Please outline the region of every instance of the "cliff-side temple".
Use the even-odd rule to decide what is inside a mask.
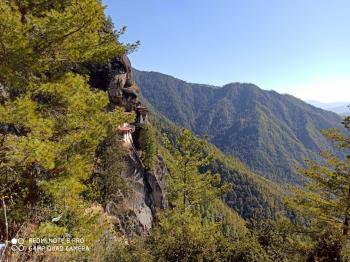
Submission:
[[[106,202],[105,210],[108,215],[115,226],[124,236],[131,237],[135,233],[139,235],[146,234],[151,228],[158,211],[164,209],[167,205],[165,193],[165,175],[167,171],[164,161],[161,155],[157,154],[155,167],[151,170],[146,168],[141,158],[142,150],[139,145],[139,137],[148,121],[148,109],[139,102],[140,89],[135,82],[131,65],[127,55],[116,57],[106,64],[96,64],[88,66],[90,78],[90,84],[95,88],[101,89],[107,92],[109,97],[109,104],[105,110],[111,111],[118,107],[123,108],[126,112],[134,113],[136,117],[133,123],[124,123],[123,125],[116,127],[116,133],[123,145],[124,155],[125,169],[120,175],[127,183],[129,190],[127,196],[121,192],[117,192],[118,197],[110,196],[110,200]]]
[[[136,123],[139,124],[144,124],[147,120],[148,109],[140,104],[136,107]]]
[[[123,126],[118,127],[118,131],[119,133],[122,137],[124,144],[128,145],[132,145],[133,143],[132,134],[135,130],[135,126],[125,123],[124,122]]]

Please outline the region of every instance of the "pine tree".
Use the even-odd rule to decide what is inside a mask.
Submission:
[[[220,187],[219,177],[209,172],[204,173],[202,169],[211,161],[211,156],[206,153],[207,143],[192,135],[190,131],[183,129],[174,137],[165,140],[168,151],[167,157],[167,164],[169,168],[169,175],[167,181],[167,191],[170,208],[162,213],[159,217],[158,225],[147,241],[148,245],[156,261],[269,261],[267,256],[255,239],[248,238],[244,223],[230,211],[219,199],[220,195],[230,189],[227,185]]]
[[[108,103],[108,97],[104,92],[92,90],[88,83],[88,77],[77,73],[82,71],[85,63],[106,61],[116,55],[124,53],[134,46],[123,45],[118,42],[119,33],[112,30],[110,21],[105,18],[101,2],[97,0],[19,0],[0,1],[0,89],[1,93],[0,114],[0,124],[8,131],[0,133],[0,198],[5,199],[8,206],[9,236],[2,235],[3,240],[7,240],[26,224],[35,225],[36,231],[28,233],[49,236],[61,236],[66,233],[79,237],[85,237],[91,244],[102,233],[101,210],[84,199],[86,184],[93,172],[97,146],[121,123],[131,121],[130,117],[119,110],[107,113],[105,109]],[[1,232],[5,232],[2,215],[0,221]]]
[[[156,135],[154,130],[152,126],[148,123],[147,123],[141,128],[139,138],[139,145],[140,147],[143,152],[142,160],[148,170],[152,170],[155,166],[157,155],[157,146]]]
[[[183,129],[178,135],[173,144],[168,147],[174,159],[175,165],[171,167],[170,172],[169,185],[172,189],[169,198],[170,203],[175,207],[184,209],[191,208],[195,208],[208,203],[212,200],[217,198],[219,195],[228,190],[228,184],[221,188],[218,187],[220,183],[219,175],[213,174],[209,171],[201,174],[200,169],[208,165],[212,157],[205,152],[206,143],[192,135],[189,130]]]
[[[344,160],[329,152],[320,153],[325,161],[324,166],[307,160],[308,167],[301,170],[301,174],[307,178],[308,183],[304,189],[293,187],[294,197],[288,200],[287,204],[299,213],[306,220],[304,224],[305,228],[300,225],[297,230],[308,235],[315,241],[319,243],[325,243],[325,237],[334,238],[339,240],[345,252],[349,236],[350,204],[350,158],[349,154]],[[349,153],[350,145],[350,137],[337,129],[331,129],[322,132],[326,137],[336,144],[336,146],[344,151],[344,153]],[[344,122],[345,127],[349,129],[349,118],[346,118]],[[332,252],[333,246],[329,244],[329,252]],[[326,256],[325,251],[321,256]],[[318,250],[316,245],[315,250]]]
[[[119,35],[125,31],[113,32],[109,20],[105,19],[103,5],[97,0],[20,0],[0,1],[0,26],[1,30],[0,45],[0,69],[2,73],[0,77],[0,83],[14,92],[25,88],[29,81],[38,81],[54,79],[82,63],[87,62],[102,62],[114,55],[125,52],[128,48],[136,46],[125,46],[117,43]]]

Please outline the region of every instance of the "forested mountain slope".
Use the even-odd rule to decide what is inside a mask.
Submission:
[[[255,171],[270,179],[281,182],[301,183],[300,177],[296,173],[296,168],[303,165],[305,159],[317,159],[320,151],[329,148],[329,145],[319,130],[335,127],[341,128],[341,117],[335,114],[312,106],[290,95],[281,95],[276,92],[263,90],[252,84],[233,83],[220,87],[188,83],[164,74],[153,72],[144,72],[135,70],[136,81],[140,87],[145,98],[158,111],[180,126],[189,128],[195,133],[201,136],[208,136],[209,141],[216,145],[226,154],[233,154]]]
[[[220,175],[222,183],[229,183],[233,185],[233,189],[224,196],[224,201],[244,219],[249,219],[253,218],[268,219],[275,218],[280,213],[290,217],[294,215],[290,214],[283,203],[283,199],[285,195],[285,191],[276,184],[254,173],[243,163],[237,158],[233,156],[228,156],[224,154],[216,147],[210,143],[206,143],[207,145],[206,150],[208,154],[213,155],[213,159],[203,172],[209,170]],[[150,119],[158,134],[157,136],[160,140],[163,135],[174,137],[180,132],[180,128],[174,124],[164,116],[158,112],[156,112],[152,106],[144,102],[150,110]]]

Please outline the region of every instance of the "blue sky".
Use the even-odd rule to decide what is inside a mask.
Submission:
[[[106,13],[112,17],[117,29],[126,24],[128,31],[120,40],[127,42],[141,41],[140,49],[130,55],[133,66],[141,70],[162,72],[190,82],[218,85],[223,85],[232,82],[248,82],[256,84],[261,88],[291,94],[306,100],[316,100],[324,102],[350,101],[350,0],[344,0],[145,0],[102,0],[107,6]]]

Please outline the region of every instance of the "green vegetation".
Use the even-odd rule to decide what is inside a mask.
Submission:
[[[124,53],[129,47],[117,43],[118,33],[113,32],[104,16],[101,2],[92,0],[74,1],[13,1],[1,2],[2,48],[0,52],[2,74],[0,79],[2,95],[0,109],[1,124],[4,128],[0,138],[1,176],[1,198],[5,215],[0,218],[2,240],[8,240],[19,233],[21,237],[63,237],[68,236],[81,238],[94,250],[78,257],[76,253],[57,252],[13,255],[16,260],[54,260],[69,261],[83,259],[139,261],[174,259],[180,254],[184,260],[230,261],[234,258],[245,261],[259,261],[266,256],[257,242],[253,245],[248,244],[249,233],[241,219],[220,202],[219,195],[224,188],[215,187],[219,184],[218,176],[199,173],[198,169],[207,161],[206,153],[201,149],[202,143],[187,131],[180,135],[176,145],[163,149],[169,157],[169,199],[172,207],[159,216],[159,222],[154,232],[146,239],[136,239],[128,245],[121,239],[115,239],[109,235],[116,235],[102,207],[116,191],[128,189],[120,174],[124,168],[121,144],[114,132],[116,126],[133,120],[120,110],[105,112],[108,99],[105,93],[93,90],[88,84],[88,77],[76,72],[84,72],[84,63],[102,62],[118,54]],[[148,169],[154,168],[157,149],[156,132],[147,124],[140,136],[140,144],[144,152],[143,159]],[[187,248],[188,253],[183,253],[183,248]],[[173,238],[168,238],[169,234],[173,234]],[[174,149],[174,154],[168,152]],[[104,245],[97,242],[109,243]]]
[[[236,211],[244,219],[275,219],[279,213],[281,213],[291,218],[295,216],[283,203],[283,198],[286,192],[276,184],[260,176],[249,170],[249,168],[238,159],[232,156],[224,155],[221,151],[211,144],[203,140],[204,145],[203,149],[209,155],[213,156],[209,164],[199,170],[203,172],[209,171],[220,176],[222,183],[230,183],[234,188],[222,196],[227,205]],[[174,140],[181,130],[165,117],[159,113],[151,110],[150,119],[158,132],[157,137],[162,137],[161,133],[165,133]]]
[[[132,245],[117,248],[118,261],[240,261],[270,261],[263,249],[245,226],[245,222],[235,213],[219,200],[220,195],[228,190],[227,186],[220,187],[218,177],[210,172],[202,174],[198,171],[212,158],[202,149],[206,146],[205,142],[192,135],[188,130],[181,130],[175,140],[167,138],[166,147],[160,147],[160,151],[166,159],[169,168],[168,187],[169,203],[170,207],[159,216],[157,225],[148,238],[136,240]]]
[[[227,85],[221,88],[211,86],[188,83],[160,73],[135,71],[136,81],[139,85],[145,98],[157,111],[179,126],[188,128],[201,137],[207,136],[209,141],[222,150],[225,154],[232,155],[238,158],[255,172],[282,184],[289,183],[300,184],[303,178],[298,175],[297,168],[304,165],[304,159],[319,160],[318,152],[329,149],[329,143],[318,131],[334,127],[341,129],[341,118],[336,114],[313,107],[291,96],[278,94],[272,91],[265,91],[252,84],[244,84],[236,83]]]
[[[1,73],[0,82],[10,89],[11,93],[20,91],[28,85],[28,81],[36,82],[54,79],[61,76],[74,67],[86,62],[102,62],[116,54],[126,52],[126,47],[117,43],[117,35],[111,30],[104,16],[103,9],[100,1],[90,0],[75,1],[59,0],[48,1],[44,0],[31,1],[27,0],[19,1],[10,0],[0,2],[0,18],[2,31],[0,57],[1,62],[0,69]]]
[[[112,56],[125,52],[128,48],[117,42],[118,34],[106,28],[107,24],[100,1],[89,0],[77,1],[0,1],[0,17],[1,39],[0,62],[2,96],[0,108],[0,125],[11,127],[8,132],[3,132],[0,136],[0,196],[3,206],[7,208],[7,227],[2,215],[0,219],[2,240],[9,240],[9,237],[19,234],[23,237],[36,236],[62,237],[68,234],[75,237],[84,237],[86,244],[93,244],[108,228],[102,209],[84,198],[84,193],[88,188],[86,184],[94,171],[96,148],[117,125],[131,120],[120,110],[108,113],[104,110],[108,102],[108,96],[103,92],[91,90],[86,76],[73,73],[72,69],[82,67],[85,62],[105,61]]]
[[[225,213],[225,207],[217,198],[231,188],[227,185],[219,186],[220,181],[218,176],[209,172],[200,174],[199,169],[208,164],[212,157],[203,150],[206,146],[205,142],[195,137],[187,130],[181,130],[175,140],[170,140],[167,144],[168,152],[167,156],[169,165],[168,194],[170,209],[163,213],[158,226],[151,237],[153,253],[157,261],[269,261],[259,245],[254,239],[250,239],[250,245],[248,245],[249,234],[242,221],[230,211]]]
[[[182,130],[178,135],[174,141],[168,141],[167,147],[174,160],[174,166],[169,166],[170,170],[169,186],[171,189],[171,195],[169,192],[168,200],[171,206],[175,207],[184,212],[188,209],[197,209],[205,203],[211,202],[211,200],[217,198],[220,194],[221,190],[228,191],[223,188],[215,190],[219,185],[220,180],[218,174],[212,174],[210,171],[199,175],[199,168],[207,165],[212,157],[207,155],[205,151],[204,152],[205,143],[193,136],[189,130]]]
[[[349,246],[350,236],[350,183],[349,179],[350,171],[350,155],[344,160],[329,152],[324,152],[320,155],[325,159],[325,164],[323,165],[309,161],[306,169],[301,170],[301,173],[307,178],[309,182],[304,189],[297,188],[293,188],[294,193],[294,197],[288,201],[288,204],[299,213],[307,221],[305,226],[299,226],[302,234],[307,234],[309,239],[314,240],[310,255],[314,261],[323,261],[337,258],[338,261],[342,260],[346,261],[350,260],[350,250]],[[350,137],[343,134],[337,129],[331,129],[323,132],[324,135],[333,142],[346,153],[349,153],[350,146],[349,139]],[[344,121],[344,125],[349,129],[349,117]]]
[[[142,126],[140,131],[139,134],[139,141],[138,143],[140,148],[143,152],[142,158],[143,162],[148,170],[150,170],[154,169],[156,163],[157,157],[157,146],[156,135],[155,131],[152,126],[148,123],[147,123]]]
[[[292,187],[293,193],[291,196],[286,198],[286,204],[292,208],[299,216],[293,222],[283,217],[274,220],[266,221],[255,221],[249,225],[254,234],[269,256],[276,261],[350,261],[350,249],[349,220],[350,192],[349,175],[350,171],[349,164],[349,156],[345,159],[337,157],[329,152],[323,152],[324,163],[321,165],[312,161],[307,161],[307,167],[299,171],[306,178],[308,182],[305,188],[296,187]],[[326,137],[332,141],[347,154],[349,153],[349,136],[346,136],[337,129],[332,129],[322,132]],[[349,117],[344,122],[345,126],[349,129]]]
[[[113,200],[115,201],[115,195],[118,194],[127,195],[130,189],[122,176],[122,172],[126,170],[126,164],[124,161],[125,153],[122,147],[122,142],[119,134],[113,133],[108,135],[106,139],[98,146],[96,154],[96,165],[93,174],[86,183],[88,189],[84,193],[87,198],[93,201],[100,203],[105,206],[108,201]]]
[[[349,261],[350,185],[349,178],[350,158],[343,159],[331,152],[323,153],[323,165],[309,161],[307,168],[300,171],[308,183],[306,188],[294,187],[294,193],[287,200],[288,209],[281,199],[287,196],[276,184],[253,173],[237,158],[226,156],[219,150],[186,129],[179,129],[158,112],[151,116],[153,126],[145,124],[138,135],[137,147],[142,150],[142,165],[132,166],[133,155],[127,160],[128,149],[124,148],[115,127],[132,120],[133,116],[119,109],[107,112],[108,97],[105,92],[94,90],[89,84],[89,76],[82,73],[87,63],[102,63],[135,47],[118,43],[119,32],[114,32],[110,20],[105,18],[100,0],[33,0],[0,2],[0,189],[1,210],[0,223],[0,240],[8,243],[12,237],[49,237],[84,238],[84,245],[91,247],[90,252],[36,252],[10,253],[8,248],[0,256],[16,261],[233,261],[241,262],[288,261]],[[228,153],[242,152],[242,160],[264,172],[275,166],[282,167],[270,176],[278,180],[298,181],[294,176],[277,178],[281,171],[291,172],[304,156],[312,156],[323,142],[315,129],[333,124],[338,118],[331,114],[326,115],[330,120],[323,119],[325,114],[292,98],[264,92],[252,86],[229,86],[217,90],[207,86],[182,83],[184,90],[177,90],[178,80],[157,75],[158,79],[142,79],[146,84],[151,80],[160,91],[159,83],[169,88],[166,99],[159,99],[160,113],[165,108],[162,102],[175,106],[168,113],[172,119],[190,127],[201,135],[208,133],[210,140],[220,145]],[[145,179],[142,174],[161,169],[168,170],[166,175],[168,208],[155,214],[153,227],[148,234],[123,234],[113,227],[111,214],[104,211],[107,202],[117,202],[125,195],[129,194],[128,179],[121,176],[127,165],[138,177],[138,182]],[[347,154],[350,148],[349,136],[335,129],[323,133]],[[149,184],[136,183],[144,205],[143,197],[155,197],[149,191],[154,190]],[[124,207],[133,217],[137,214],[123,205],[113,205],[117,214]],[[165,159],[166,168],[157,166],[158,153]],[[281,118],[287,123],[302,124],[297,127],[281,123]],[[350,121],[348,117],[343,123],[349,129]]]

